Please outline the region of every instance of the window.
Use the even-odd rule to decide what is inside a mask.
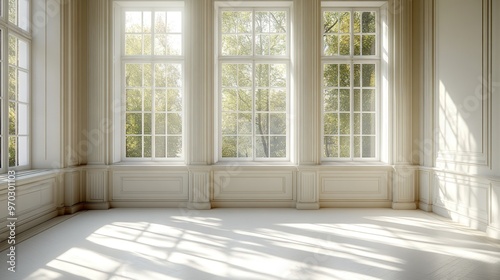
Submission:
[[[0,77],[1,81],[2,93],[0,97],[1,107],[0,151],[1,155],[1,160],[0,162],[1,170],[5,172],[7,168],[20,169],[29,168],[29,140],[30,130],[29,126],[30,106],[30,55],[31,39],[29,27],[29,0],[10,0],[1,2],[0,37],[1,43],[0,50]]]
[[[289,159],[289,149],[290,125],[289,121],[290,85],[290,15],[289,7],[235,7],[235,3],[224,5],[219,3],[217,27],[217,84],[219,115],[218,144],[219,160],[258,161],[277,161]]]
[[[122,132],[122,158],[129,160],[182,160],[184,156],[184,142],[183,138],[184,128],[184,82],[183,15],[182,5],[176,2],[167,4],[170,6],[138,7],[139,3],[127,5],[124,1],[116,22],[120,23],[121,31],[116,44],[121,47],[120,51],[121,71],[120,88],[124,111],[120,117],[123,121]]]
[[[380,73],[380,46],[381,42],[379,26],[380,20],[380,8],[354,8],[338,7],[336,8],[324,8],[322,12],[322,26],[323,44],[322,61],[323,79],[322,83],[323,119],[323,160],[374,160],[378,158],[379,127]]]

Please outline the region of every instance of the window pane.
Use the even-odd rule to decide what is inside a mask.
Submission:
[[[127,136],[126,139],[126,157],[132,157],[130,158],[138,157],[142,157],[142,137],[140,136]]]
[[[338,137],[336,136],[327,136],[325,137],[324,138],[324,156],[327,157],[338,157],[339,153],[338,152],[339,147],[338,142]]]
[[[237,157],[237,137],[235,136],[223,136],[222,139],[222,157]]]
[[[172,158],[180,158],[182,155],[182,137],[180,136],[168,136],[167,139],[167,157]]]
[[[370,158],[375,157],[375,153],[376,149],[375,144],[376,140],[375,136],[363,136],[362,139],[362,146],[363,144],[362,151],[362,156],[365,158]]]
[[[164,136],[156,136],[155,139],[155,157],[163,158],[166,157],[166,137]]]

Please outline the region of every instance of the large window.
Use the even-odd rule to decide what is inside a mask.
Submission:
[[[323,78],[322,86],[323,114],[323,160],[374,160],[378,158],[378,137],[379,115],[380,61],[380,14],[379,9],[371,8],[342,8],[324,8],[322,12],[323,44],[322,60]]]
[[[121,66],[121,93],[124,110],[121,117],[124,121],[122,128],[123,137],[122,141],[122,158],[129,160],[137,159],[142,160],[181,160],[184,156],[183,148],[184,116],[184,84],[183,13],[182,6],[170,3],[168,7],[147,7],[123,6],[117,22],[121,23],[121,30],[119,38]]]
[[[288,160],[290,145],[289,101],[290,97],[290,15],[288,7],[238,7],[232,6],[222,6],[218,8],[217,35],[218,46],[217,55],[217,81],[219,126],[218,151],[220,160],[262,161],[269,160]]]
[[[11,0],[7,1],[1,1],[0,36],[1,43],[0,50],[0,65],[1,93],[0,98],[1,106],[0,115],[1,119],[0,126],[0,151],[1,157],[0,164],[1,170],[5,172],[7,168],[12,168],[16,169],[28,168],[30,163],[29,158],[29,140],[30,131],[29,127],[30,105],[30,55],[31,39],[29,27],[30,1],[26,0]]]

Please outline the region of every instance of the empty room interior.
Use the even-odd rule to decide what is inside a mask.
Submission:
[[[500,279],[500,0],[271,0],[235,1],[215,0],[0,0],[0,279],[194,279],[370,279],[460,279],[485,280]]]

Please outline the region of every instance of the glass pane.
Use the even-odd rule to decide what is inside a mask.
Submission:
[[[270,86],[273,87],[286,87],[287,73],[287,68],[285,64],[271,64],[270,67]]]
[[[361,55],[361,36],[359,35],[354,35],[354,55]]]
[[[166,55],[181,55],[182,53],[182,37],[183,36],[175,34],[177,35],[167,35],[166,38]]]
[[[238,132],[240,135],[243,134],[252,134],[252,115],[251,113],[248,113],[244,114],[238,114]]]
[[[182,30],[182,15],[180,11],[171,11],[167,12],[167,32],[176,33],[180,33]]]
[[[144,111],[152,111],[152,93],[151,89],[145,89],[144,92]]]
[[[237,77],[239,87],[251,87],[252,85],[252,65],[250,64],[238,64],[238,73]]]
[[[360,33],[361,19],[361,13],[357,11],[353,14],[354,25],[353,28],[354,33]]]
[[[278,35],[274,35],[270,36],[270,47],[269,54],[272,55],[286,55],[286,35],[282,34]]]
[[[145,113],[144,116],[144,134],[151,134],[151,126],[153,115],[150,113]]]
[[[18,164],[19,166],[23,166],[28,165],[29,161],[29,145],[28,141],[29,141],[27,136],[22,136],[17,138],[18,140]]]
[[[142,53],[142,49],[143,45],[142,40],[142,35],[130,34],[125,34],[125,54],[128,55],[141,55]]]
[[[339,80],[341,88],[342,87],[349,87],[350,85],[350,64],[340,64],[339,66],[340,78]]]
[[[376,82],[375,69],[375,64],[363,64],[362,67],[362,81],[363,79],[362,86],[365,87],[375,87]]]
[[[166,134],[166,114],[164,113],[156,113],[155,116],[155,133],[158,134]]]
[[[375,111],[376,100],[375,99],[375,90],[369,89],[363,89],[363,111]]]
[[[142,134],[142,114],[140,113],[127,113],[126,116],[126,134]]]
[[[334,113],[328,113],[324,115],[324,134],[327,135],[333,135],[338,134],[338,114]]]
[[[362,17],[362,29],[363,33],[375,33],[376,31],[376,19],[375,12],[363,12]]]
[[[338,55],[338,49],[339,45],[338,40],[338,35],[331,35],[327,34],[329,35],[323,35],[324,39],[324,54],[329,56]]]
[[[125,32],[128,33],[140,33],[142,30],[142,12],[139,12],[132,11],[128,12],[125,12]]]
[[[19,83],[18,78],[17,76],[18,72],[15,67],[9,67],[9,71],[8,76],[9,74],[8,85],[9,99],[13,100],[17,100],[18,98],[18,85]]]
[[[227,55],[225,56],[233,55],[237,55],[238,53],[238,39],[237,35],[222,35],[222,40],[221,49],[222,55]]]
[[[155,91],[155,110],[158,111],[166,111],[167,100],[166,91],[167,90],[162,89],[158,89],[156,90]]]
[[[269,157],[269,137],[264,135],[262,135],[256,137],[256,144],[255,142],[256,148],[256,157],[262,158],[266,158]]]
[[[18,116],[17,105],[15,102],[9,102],[9,129],[8,133],[12,135],[16,135],[17,133],[17,120]]]
[[[230,134],[228,135],[233,135],[237,134],[237,114],[235,113],[222,113],[222,134],[225,135]]]
[[[17,142],[17,137],[15,137],[11,136],[10,138],[9,136],[8,150],[9,148],[9,167],[12,167],[17,166],[18,161],[17,156],[18,149]]]
[[[171,113],[167,114],[167,133],[170,134],[182,134],[182,118],[180,114],[178,113]]]
[[[126,64],[125,66],[126,86],[129,87],[141,87],[142,85],[142,65],[140,64]]]
[[[29,83],[28,80],[28,73],[27,73],[23,71],[18,71],[18,76],[19,80],[18,89],[19,89],[18,96],[20,102],[28,102],[29,95],[28,90]]]
[[[182,85],[182,73],[181,64],[168,64],[166,65],[167,75],[167,87],[173,87],[180,88]]]
[[[263,135],[269,134],[269,114],[267,113],[257,113],[255,119],[255,130],[256,134]]]
[[[376,53],[376,39],[375,35],[363,35],[362,38],[362,54],[365,55],[375,55]]]
[[[332,89],[334,90],[325,90],[324,95],[324,110],[327,111],[338,111],[338,90],[336,89]]]
[[[360,87],[361,73],[361,65],[359,64],[354,64],[354,87]]]
[[[282,113],[280,114],[270,114],[270,134],[280,134],[285,135],[286,133],[286,114]]]
[[[241,111],[251,111],[253,106],[252,102],[252,98],[251,91],[249,90],[238,90],[238,110]]]
[[[270,137],[270,157],[277,158],[281,158],[286,157],[286,137],[284,136],[274,136]]]
[[[22,40],[18,40],[18,65],[20,68],[27,69],[29,68],[29,50],[28,43]]]
[[[238,65],[236,64],[228,64],[224,63],[221,68],[222,78],[222,86],[225,87],[236,87],[238,83]]]
[[[345,135],[349,135],[350,133],[350,114],[348,113],[340,113],[339,116],[339,122],[340,134]]]
[[[222,92],[222,110],[225,111],[237,111],[237,91],[232,89],[224,89]]]
[[[167,53],[167,40],[166,35],[162,34],[156,34],[154,38],[154,54],[157,55],[166,55]]]
[[[338,142],[338,137],[336,136],[325,136],[324,139],[324,156],[327,157],[338,157],[338,147],[339,149]]]
[[[237,32],[240,33],[251,33],[252,31],[252,12],[244,11],[240,12],[238,12],[238,17]]]
[[[340,16],[339,20],[340,24],[339,31],[341,33],[349,33],[350,31],[350,12],[340,12]]]
[[[361,104],[361,97],[360,90],[358,89],[354,89],[354,111],[360,111],[361,109],[360,102]]]
[[[354,157],[358,158],[361,157],[361,137],[357,136],[355,136],[354,139]]]
[[[270,17],[270,32],[281,33],[286,33],[286,12],[282,11],[273,11],[269,13]]]
[[[348,136],[341,136],[339,137],[340,147],[340,157],[343,158],[349,158],[350,156],[350,137]]]
[[[182,155],[182,137],[180,136],[168,136],[167,139],[167,157],[172,158],[180,158]]]
[[[323,13],[324,29],[324,33],[337,33],[339,30],[339,25],[340,14],[337,12],[326,11]]]
[[[238,137],[238,157],[245,157],[243,158],[251,157],[253,156],[252,137]]]
[[[363,113],[362,116],[362,129],[363,134],[375,134],[375,113]]]
[[[28,135],[28,105],[26,104],[18,104],[18,124],[17,122],[18,134],[21,135]]]
[[[256,51],[255,51],[257,55],[267,55],[269,54],[270,40],[270,36],[268,35],[257,35],[256,37],[256,41],[255,45]]]
[[[255,15],[256,32],[258,33],[262,33],[266,32],[266,33],[270,32],[270,25],[268,12],[256,12]]]
[[[238,14],[237,12],[229,11],[223,11],[221,14],[221,32],[224,33],[235,33],[237,29],[238,23]]]
[[[237,155],[237,137],[235,136],[223,136],[222,139],[222,157],[236,157]]]
[[[270,65],[268,64],[256,64],[256,76],[257,86],[260,87],[268,87],[270,83],[269,78],[269,71]]]
[[[142,137],[140,136],[126,136],[126,157],[142,157]]]
[[[144,136],[144,157],[152,157],[152,137],[150,136]]]
[[[270,90],[269,99],[269,105],[270,103],[269,109],[272,111],[286,111],[286,103],[287,99],[286,96],[286,92],[283,90]]]
[[[353,117],[354,121],[354,125],[353,129],[354,129],[353,133],[356,135],[359,135],[361,132],[361,114],[359,113],[354,113]]]
[[[339,38],[339,54],[342,55],[350,55],[350,35],[340,35]]]
[[[376,151],[375,145],[376,141],[375,136],[363,136],[362,139],[362,155],[364,158],[368,158],[375,157],[375,149]]]
[[[167,110],[171,112],[176,111],[182,111],[182,95],[180,90],[176,89],[168,89],[167,92]]]
[[[8,43],[9,45],[9,52],[8,56],[9,64],[12,65],[18,65],[18,39],[15,37],[11,35],[10,34]]]
[[[350,107],[351,109],[350,102],[350,90],[348,89],[341,89],[340,92],[340,104],[339,111],[350,112]]]
[[[158,34],[163,34],[167,33],[166,13],[167,12],[155,12],[155,20],[154,18],[155,25],[154,23],[155,33]]]
[[[337,64],[325,64],[324,67],[324,82],[325,86],[330,87],[337,87],[339,83],[338,82],[338,71],[339,69]]]
[[[155,157],[163,158],[166,157],[166,137],[164,136],[156,136],[155,139]]]
[[[256,95],[256,110],[259,111],[269,111],[269,90],[263,89],[258,89]]]

